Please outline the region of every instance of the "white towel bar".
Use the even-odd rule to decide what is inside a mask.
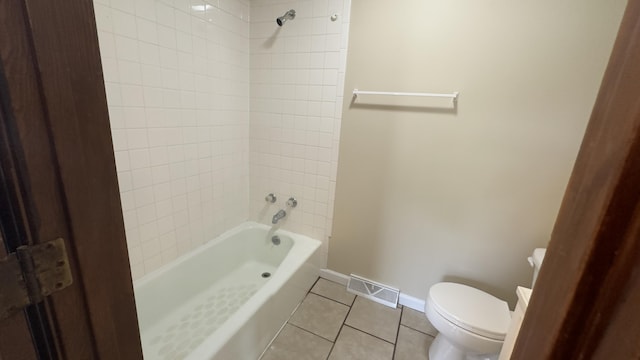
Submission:
[[[447,93],[424,93],[402,92],[391,92],[369,91],[365,91],[354,89],[353,92],[353,96],[356,97],[359,95],[374,95],[397,96],[402,96],[425,97],[435,97],[450,98],[456,103],[458,99],[459,92]]]

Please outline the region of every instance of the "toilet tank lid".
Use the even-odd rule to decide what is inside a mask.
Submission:
[[[533,266],[538,270],[541,266],[543,261],[546,253],[546,248],[535,248],[533,252],[532,258],[533,262]]]
[[[442,282],[434,285],[430,288],[428,301],[439,314],[449,321],[473,333],[497,340],[504,340],[511,318],[508,304],[504,301],[480,290],[466,285],[456,283]]]

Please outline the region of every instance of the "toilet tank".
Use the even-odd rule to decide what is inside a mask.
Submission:
[[[534,270],[533,274],[532,287],[533,288],[537,278],[540,269],[546,252],[546,248],[536,248],[533,252],[532,256],[528,258],[528,260],[530,264],[533,268]]]

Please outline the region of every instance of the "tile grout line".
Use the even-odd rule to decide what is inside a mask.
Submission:
[[[329,352],[327,356],[327,360],[330,357],[334,349],[338,339],[345,325],[345,323],[350,313],[354,303],[357,296],[354,296],[354,298],[349,306],[348,305],[349,309],[342,323],[338,333],[335,340],[332,344],[331,350]]]
[[[333,341],[315,333],[309,330],[303,328],[297,325],[287,322],[286,324],[304,331],[308,333],[330,342],[333,343],[335,342]]]
[[[313,293],[320,296],[339,303],[350,307],[354,304],[355,300],[358,295],[357,294],[353,294],[347,291],[345,285],[339,283],[323,278],[320,276],[314,285],[309,292]],[[354,296],[353,301],[352,299],[351,304],[347,304],[335,299],[329,297],[319,293],[314,292],[313,289],[315,286],[321,279],[333,284],[339,285],[341,287],[345,288],[345,292]]]
[[[281,329],[286,325],[294,327],[314,336],[316,336],[331,343],[331,348],[325,360],[329,358],[333,352],[338,339],[342,333],[345,326],[351,329],[368,335],[374,338],[382,341],[393,346],[392,360],[395,357],[397,348],[400,327],[403,326],[407,328],[433,338],[433,336],[413,328],[402,323],[402,319],[404,312],[404,307],[400,307],[401,312],[397,327],[395,339],[395,343],[391,342],[361,329],[359,329],[346,323],[347,320],[358,297],[357,294],[352,300],[350,305],[344,303],[315,292],[313,292],[313,289],[321,278],[320,276],[307,293],[302,301],[290,316],[286,323]],[[345,317],[335,338],[333,341],[304,328],[291,323],[289,321],[300,305],[308,298],[309,294],[313,294],[320,297],[341,305],[346,306],[349,308]]]
[[[313,289],[321,278],[319,275],[316,280],[314,282],[305,296],[305,299],[307,295],[312,292]]]
[[[400,326],[402,326],[402,320],[404,313],[404,307],[401,308],[400,318],[398,323],[398,327],[397,329],[395,342],[392,356],[392,360],[395,359],[396,352],[398,343]]]
[[[258,358],[258,360],[262,359],[264,356],[283,330],[286,325],[290,325],[320,337],[320,336],[312,333],[306,330],[296,326],[290,323],[289,321],[293,315],[298,309],[302,303],[307,297],[320,278],[318,277],[304,297],[297,305],[293,310],[285,322],[274,336]]]
[[[258,360],[261,360],[269,350],[271,346],[275,341],[281,333],[286,325],[289,324],[287,320],[280,328],[276,334],[267,345],[258,358]]]
[[[361,332],[376,338],[377,339],[384,341],[394,346],[394,352],[396,344],[393,343],[376,335],[370,333],[364,330],[357,328],[354,326],[347,324],[346,323],[346,317],[344,325]],[[403,308],[400,308],[401,312],[399,321],[398,326],[400,326],[402,315]],[[362,299],[368,301],[372,301],[362,297],[361,296]],[[360,296],[356,296],[357,297],[353,300],[355,305],[355,300]],[[397,341],[397,333],[396,335],[396,343]]]
[[[400,326],[403,326],[407,328],[415,331],[430,337],[433,338],[435,338],[435,335],[430,334],[415,328],[407,325],[405,324],[400,323]]]
[[[395,344],[394,344],[387,340],[381,338],[375,335],[369,333],[363,330],[356,328],[355,327],[348,324],[344,324],[343,326],[346,326],[350,328],[359,332],[361,332],[377,339],[386,342],[387,344],[391,344],[395,349]]]
[[[421,333],[430,337],[435,338],[436,335],[433,335],[426,332],[413,327],[407,324],[401,322],[404,314],[404,309],[405,307],[403,305],[400,323],[400,325]],[[433,326],[427,319],[427,321],[432,328]],[[419,313],[422,314],[426,319],[426,315],[423,313]],[[418,312],[419,311],[413,310],[414,311]]]
[[[334,342],[332,342],[332,344],[331,348],[326,357],[325,360],[329,360],[328,359],[331,355],[335,347],[335,345],[339,337],[342,332],[342,330],[344,326],[344,321],[343,324],[340,328],[337,335],[336,336],[336,341]]]
[[[351,307],[352,305],[346,304],[337,300],[331,298],[321,294],[311,291],[309,292],[316,295],[317,295],[324,298],[335,302],[342,305],[346,306]],[[351,303],[353,304],[353,302]]]
[[[292,325],[289,321],[293,315],[298,309],[301,305],[302,303],[307,297],[311,290],[312,289],[310,289],[300,303],[298,303],[289,316],[285,323],[283,324],[275,335],[271,340],[262,353],[259,357],[258,360],[262,359],[262,358],[268,351],[271,346],[275,341],[283,330],[284,328],[287,324]],[[318,280],[315,281],[311,288],[316,284]]]

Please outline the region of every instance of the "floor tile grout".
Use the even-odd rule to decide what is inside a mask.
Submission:
[[[403,326],[407,328],[415,331],[428,336],[434,338],[435,338],[435,336],[420,330],[412,327],[405,324],[400,323],[400,326]]]
[[[349,309],[341,324],[340,329],[337,336],[336,337],[336,343],[345,325],[346,320],[347,320],[355,302],[355,300],[357,296],[354,296],[354,298],[352,301],[351,305],[349,305]],[[329,353],[329,357],[333,351],[335,347],[335,342],[334,345]]]
[[[401,308],[400,317],[399,321],[398,322],[398,327],[396,332],[396,336],[395,340],[394,347],[392,355],[392,360],[395,359],[396,351],[396,345],[398,344],[398,340],[400,331],[400,326],[403,326],[401,325],[403,314],[404,316],[404,308]]]
[[[433,339],[435,338],[434,336],[410,326],[403,324],[402,320],[405,315],[405,310],[403,306],[396,307],[400,310],[400,315],[398,320],[395,337],[395,343],[368,332],[346,323],[351,314],[356,301],[360,296],[354,294],[351,304],[347,304],[324,295],[313,291],[314,288],[323,277],[318,277],[304,298],[300,305],[312,294],[319,297],[333,302],[348,307],[346,315],[344,317],[334,340],[331,340],[321,335],[317,334],[298,325],[293,324],[289,321],[293,318],[295,311],[290,315],[284,326],[289,325],[308,334],[319,338],[325,341],[329,341],[331,344],[330,348],[324,360],[328,360],[334,353],[338,341],[343,335],[346,326],[354,331],[371,336],[372,338],[383,342],[393,347],[390,360],[394,360],[397,354],[398,344],[400,341],[400,334],[401,326]],[[340,285],[342,285],[325,279],[326,281]],[[361,297],[365,300],[369,299]]]
[[[336,337],[336,341],[332,343],[331,349],[327,355],[326,359],[328,359],[331,355],[335,347],[335,345],[337,341],[340,336],[341,333],[344,326],[344,321],[342,325],[340,328]]]
[[[326,340],[332,343],[336,342],[334,341],[333,341],[315,333],[309,330],[303,328],[297,325],[291,323],[287,321],[286,325],[287,324],[291,326],[295,327],[308,333],[318,337],[324,340]]]
[[[356,294],[349,293],[346,289],[345,285],[329,280],[319,277],[311,288],[308,293],[313,293],[315,294],[323,297],[341,304],[351,307],[353,304],[358,295]],[[355,296],[354,297],[350,304],[346,304],[342,302],[324,295],[313,291],[313,290],[315,286],[321,279],[334,284],[341,286],[341,287],[345,287],[345,292],[346,292]]]
[[[404,313],[404,306],[403,308],[400,321],[400,325],[416,331],[428,336],[435,338],[435,336],[419,329],[413,327],[409,325],[403,323],[402,321]],[[424,316],[425,316],[426,319],[426,315],[422,312],[420,312],[414,309],[411,310],[418,312]]]
[[[370,333],[364,330],[357,328],[354,326],[346,323],[347,318],[345,318],[344,326],[345,325],[351,327],[351,328],[372,336],[378,339],[382,340],[395,346],[396,344],[393,343],[376,335]],[[367,301],[372,301],[364,297],[358,296],[357,295],[355,299],[354,297],[354,303],[355,305],[355,300],[359,297]],[[402,310],[400,308],[401,312],[400,317],[398,321],[399,326],[401,322]],[[397,340],[397,333],[396,335],[396,342]]]
[[[383,341],[387,343],[392,345],[395,349],[396,344],[393,343],[387,340],[381,338],[375,335],[371,334],[366,331],[359,329],[351,325],[345,323],[344,322],[343,327],[346,326],[352,329],[363,333],[371,336],[375,338]]]
[[[285,324],[285,325],[289,325],[294,327],[332,343],[332,350],[336,340],[333,341],[313,332],[296,325],[290,322],[293,315],[308,296],[308,295],[312,293],[316,295],[335,302],[349,307],[350,312],[351,306],[341,303],[337,301],[313,292],[312,290],[316,285],[322,278],[318,277],[307,293],[303,299],[293,312],[290,315]],[[277,333],[276,337],[279,335]],[[337,341],[337,335],[336,338]],[[348,312],[347,315],[348,317]],[[344,320],[343,323],[344,325]],[[284,324],[283,327],[284,329]],[[274,339],[275,341],[275,336]]]
[[[308,292],[313,294],[324,298],[335,302],[342,305],[346,306],[351,307],[352,305],[349,305],[336,300],[321,294],[312,291]],[[353,302],[351,303],[353,304]],[[305,297],[306,299],[306,296]]]

